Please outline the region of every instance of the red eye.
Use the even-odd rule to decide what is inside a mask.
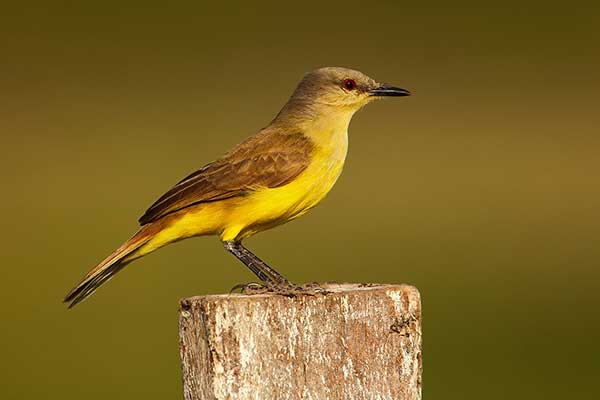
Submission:
[[[352,90],[356,88],[356,84],[354,80],[350,79],[345,79],[343,82],[343,87],[348,90]]]

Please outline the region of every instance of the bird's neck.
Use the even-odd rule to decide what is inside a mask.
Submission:
[[[292,105],[288,103],[272,123],[284,132],[300,132],[311,140],[314,146],[312,161],[320,171],[319,175],[331,177],[331,185],[336,180],[340,173],[346,157],[348,148],[348,127],[351,119],[356,110],[343,107],[335,107],[324,105],[315,107],[300,105]]]
[[[320,103],[314,104],[295,101],[292,98],[284,107],[277,116],[272,123],[281,127],[287,130],[301,130],[303,134],[311,138],[313,142],[318,146],[330,146],[340,142],[341,136],[346,137],[349,124],[352,117],[357,110],[353,107],[347,107],[333,106]]]

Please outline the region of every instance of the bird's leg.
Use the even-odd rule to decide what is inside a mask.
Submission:
[[[322,287],[317,283],[313,283],[301,286],[296,285],[290,282],[282,275],[269,266],[257,256],[237,241],[228,241],[223,242],[226,249],[234,255],[248,267],[263,283],[262,284],[253,283],[237,285],[231,290],[241,289],[242,293],[253,294],[257,294],[271,292],[291,297],[298,295],[308,295],[325,294],[329,293],[326,289]]]
[[[238,241],[224,241],[224,247],[235,256],[255,274],[258,278],[269,286],[274,286],[278,287],[287,286],[293,286],[284,276],[280,274],[242,245],[242,243]]]

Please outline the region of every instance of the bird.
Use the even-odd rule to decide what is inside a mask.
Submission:
[[[409,90],[381,83],[356,70],[339,67],[322,67],[305,74],[289,99],[270,123],[217,159],[184,178],[153,203],[139,219],[141,227],[133,236],[86,274],[83,278],[64,298],[70,309],[85,299],[131,262],[171,243],[195,236],[217,235],[227,251],[236,257],[256,275],[264,286],[272,290],[286,291],[297,287],[244,246],[243,240],[255,234],[290,221],[303,215],[319,203],[333,187],[343,169],[348,147],[348,126],[354,114],[365,105],[379,98],[410,96]]]

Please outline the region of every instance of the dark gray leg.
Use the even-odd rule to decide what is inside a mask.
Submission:
[[[223,243],[225,248],[243,263],[263,282],[274,284],[277,286],[286,285],[290,285],[289,281],[284,276],[280,274],[242,245],[241,242],[233,241],[225,241]]]

